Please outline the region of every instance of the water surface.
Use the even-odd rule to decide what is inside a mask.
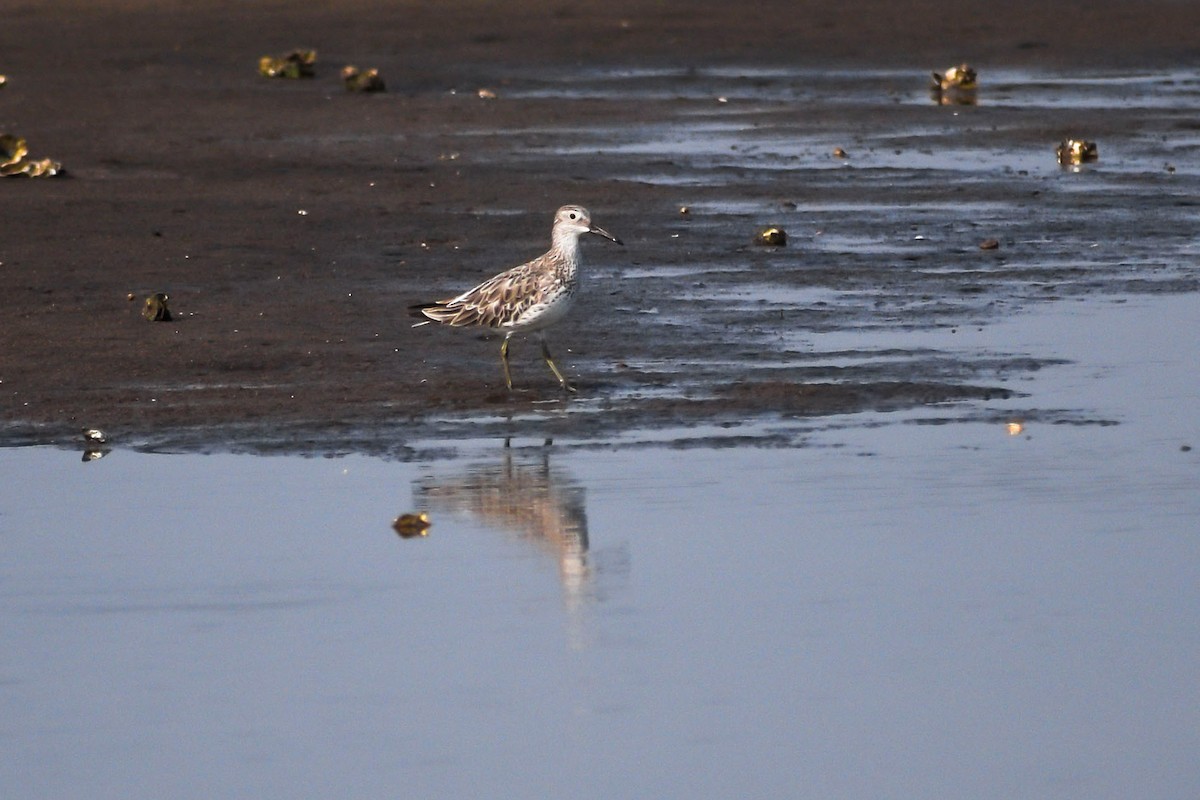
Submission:
[[[1196,317],[1196,294],[1057,305],[998,324],[990,336],[1066,360],[1029,376],[1026,396],[992,403],[794,422],[797,440],[789,447],[631,446],[597,450],[594,442],[463,440],[449,457],[421,461],[156,454],[118,450],[85,464],[74,451],[46,448],[0,450],[0,785],[19,798],[412,797],[1191,797],[1200,789],[1197,730],[1200,586],[1199,446],[1197,327],[1162,322]],[[397,513],[427,508],[435,521],[427,537],[401,540],[389,527]]]

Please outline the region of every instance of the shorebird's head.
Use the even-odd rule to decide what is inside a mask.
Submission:
[[[553,238],[556,243],[562,241],[566,236],[577,240],[582,234],[589,233],[604,237],[622,246],[624,244],[619,239],[601,228],[592,224],[590,214],[587,209],[577,205],[567,205],[562,207],[556,212],[553,230]]]

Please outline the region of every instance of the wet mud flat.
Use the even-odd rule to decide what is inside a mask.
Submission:
[[[160,13],[135,2],[44,12],[31,5],[13,11],[0,118],[40,153],[62,160],[70,178],[5,180],[0,265],[0,437],[6,444],[71,443],[85,425],[105,428],[116,443],[155,449],[415,453],[413,442],[476,436],[537,436],[599,444],[625,431],[715,426],[714,441],[787,440],[787,420],[932,405],[961,416],[1001,415],[991,401],[1022,396],[1024,377],[1060,361],[1055,352],[1028,352],[1001,339],[963,349],[952,338],[1040,306],[1200,289],[1194,234],[1200,183],[1200,73],[1187,58],[1190,5],[1145,5],[1134,34],[1123,4],[1097,4],[1074,26],[1018,3],[1011,29],[963,22],[931,35],[921,17],[880,11],[889,4],[843,4],[842,12],[763,4],[772,27],[735,9],[614,6],[601,13],[525,3],[506,13],[465,2],[461,28],[420,7],[254,10],[232,31],[219,3]],[[565,398],[529,340],[512,343],[515,394],[505,391],[496,338],[408,325],[408,304],[452,295],[545,249],[554,208],[580,202],[627,246],[585,242],[585,294],[570,318],[549,333],[557,359],[580,393]],[[966,58],[981,72],[977,106],[937,106],[927,94],[928,73]],[[266,80],[254,72],[259,55],[315,46],[320,58],[313,80]],[[379,67],[390,91],[372,96],[346,93],[336,75],[344,62]],[[1062,169],[1053,150],[1067,136],[1097,141],[1098,162]],[[173,321],[146,322],[140,301],[156,291],[169,295]],[[1086,410],[1041,409],[1032,395],[1024,415],[1087,424]],[[767,224],[787,231],[786,247],[756,246],[753,234]],[[931,333],[922,347],[905,344],[913,332]]]

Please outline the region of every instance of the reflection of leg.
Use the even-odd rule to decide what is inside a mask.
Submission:
[[[507,336],[503,342],[501,348],[501,358],[507,387],[510,392],[512,389],[512,383],[508,360],[508,352],[509,340]]]
[[[552,358],[547,343],[543,337],[541,343],[543,357],[564,390],[571,392],[576,392],[575,388],[569,384],[555,364]]]

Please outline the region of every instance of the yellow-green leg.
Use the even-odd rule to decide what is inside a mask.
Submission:
[[[507,336],[503,342],[501,348],[501,358],[507,387],[509,391],[512,391],[512,383],[508,359],[508,353],[509,339]]]
[[[575,388],[569,384],[565,378],[556,366],[552,358],[546,342],[542,337],[541,342],[542,352],[544,359],[564,390],[570,392],[576,392]]]

